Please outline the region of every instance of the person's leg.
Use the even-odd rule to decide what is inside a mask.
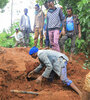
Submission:
[[[82,99],[82,93],[73,82],[70,84],[70,87],[76,91]]]
[[[20,45],[22,48],[24,44],[22,43],[24,42],[20,42]]]
[[[65,42],[68,38],[67,34],[63,36],[59,39],[59,44],[60,48],[64,54],[65,52]]]
[[[37,46],[38,38],[39,34],[38,31],[39,33],[38,29],[35,29],[34,41],[34,46]]]
[[[16,40],[15,46],[13,47],[17,47],[19,44]]]
[[[53,31],[49,31],[49,34],[50,46],[51,44],[50,48],[53,48],[53,40],[54,42],[53,37]]]
[[[30,43],[29,39],[29,35],[30,29],[28,27],[26,37],[26,45],[29,46],[29,41]]]
[[[52,70],[49,76],[48,81],[51,82],[54,80],[54,76],[57,74]]]
[[[40,48],[43,48],[43,32],[40,28],[39,30],[40,40]]]
[[[54,44],[52,49],[57,51],[60,52],[59,41],[59,37],[60,33],[59,35],[59,30],[54,30]]]
[[[22,34],[23,33],[24,45],[25,47],[26,45],[26,38],[25,40],[26,36],[25,38],[26,32],[26,30],[23,30]]]
[[[70,61],[72,61],[72,57],[75,49],[75,45],[76,35],[72,35],[71,40],[71,52],[70,57]]]
[[[46,38],[45,43],[46,49],[48,49],[50,45],[49,40],[49,35],[48,30],[47,28],[46,34]]]
[[[61,74],[60,78],[64,84],[67,84],[65,85],[69,86],[77,92],[80,96],[81,98],[82,94],[82,93],[72,81],[67,78],[67,70],[66,65],[67,67],[67,62],[65,62],[65,66],[63,66],[63,68],[61,70]]]

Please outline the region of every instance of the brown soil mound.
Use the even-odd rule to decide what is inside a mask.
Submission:
[[[35,80],[31,81],[27,81],[26,77],[26,73],[29,71],[33,70],[35,67],[39,65],[39,61],[31,58],[28,53],[30,48],[3,48],[1,49],[5,51],[1,53],[0,54],[0,100],[67,100],[80,100],[79,96],[71,88],[66,86],[67,85],[62,84],[62,83],[59,79],[55,79],[52,84],[47,81],[45,81],[40,85],[35,83]],[[73,59],[74,59],[72,63],[68,63],[68,77],[73,80],[75,84],[79,87],[79,88],[81,91],[84,83],[84,81],[85,75],[90,71],[88,70],[84,70],[82,67],[84,63],[85,59],[85,58],[84,54],[80,53],[80,54],[74,56]],[[18,90],[31,91],[41,93],[37,96],[29,94],[23,94],[11,93],[10,90]],[[26,69],[27,67],[27,71]],[[37,74],[36,76],[38,76]]]

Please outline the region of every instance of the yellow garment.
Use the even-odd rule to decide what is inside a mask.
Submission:
[[[90,71],[86,76],[84,87],[84,90],[88,92],[90,92]]]

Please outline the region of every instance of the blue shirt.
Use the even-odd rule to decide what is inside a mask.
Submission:
[[[66,22],[66,30],[69,31],[74,31],[74,24],[73,17],[67,17]]]

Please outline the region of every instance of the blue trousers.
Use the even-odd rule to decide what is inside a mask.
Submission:
[[[68,87],[72,82],[72,81],[67,78],[67,70],[66,65],[67,67],[67,60],[65,63],[65,66],[62,67],[61,74],[60,78],[65,85],[66,83]]]

